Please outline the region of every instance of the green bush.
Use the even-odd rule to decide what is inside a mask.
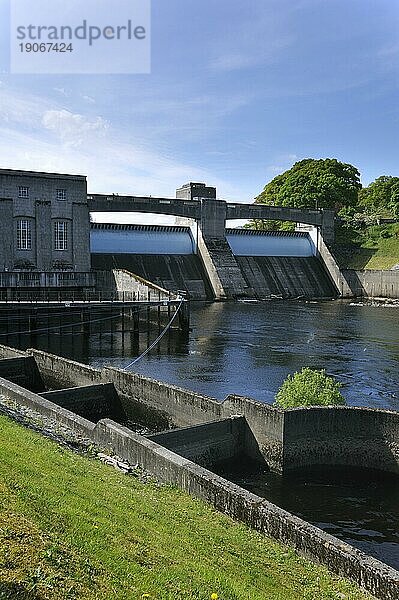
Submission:
[[[340,392],[341,384],[331,377],[326,375],[325,370],[314,370],[307,367],[293,375],[289,375],[283,383],[276,396],[276,404],[280,407],[285,409],[306,406],[322,406],[345,405],[346,401]]]

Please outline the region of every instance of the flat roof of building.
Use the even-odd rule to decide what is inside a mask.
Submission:
[[[19,176],[25,176],[42,178],[53,179],[69,179],[82,181],[86,181],[86,176],[82,175],[72,174],[54,173],[42,172],[30,171],[10,169],[6,169],[0,168],[0,175]]]

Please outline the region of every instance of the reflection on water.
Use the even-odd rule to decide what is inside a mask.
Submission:
[[[251,463],[243,461],[221,465],[216,469],[217,473],[227,478],[248,490],[266,499],[384,562],[399,570],[399,477],[382,473],[351,468],[329,468],[323,467],[310,470],[302,470],[293,474],[282,476],[263,470]]]
[[[197,305],[192,308],[191,325],[193,329],[188,346],[183,346],[180,353],[169,355],[162,353],[151,355],[135,366],[135,371],[221,399],[232,393],[250,396],[262,402],[273,402],[276,392],[287,375],[306,366],[325,369],[339,378],[343,385],[343,393],[349,404],[399,409],[398,383],[399,349],[399,308],[356,306],[341,301],[312,303],[278,302],[255,304],[217,304]],[[97,365],[110,362],[116,366],[119,362],[117,357],[98,358],[92,355],[90,361]]]
[[[192,331],[189,340],[176,331],[164,337],[160,345],[131,369],[137,372],[221,399],[232,393],[250,396],[262,402],[273,402],[276,392],[287,375],[306,366],[325,369],[339,378],[343,385],[343,393],[349,404],[399,409],[398,383],[399,343],[399,309],[394,307],[353,306],[341,301],[310,303],[275,301],[255,304],[233,303],[193,304],[191,312]],[[157,327],[141,332],[139,339],[131,333],[127,323],[124,337],[116,331],[122,327],[119,320],[93,323],[85,330],[75,327],[51,330],[49,334],[5,336],[3,321],[0,343],[25,347],[33,346],[98,366],[109,364],[122,367],[147,348],[159,333]]]

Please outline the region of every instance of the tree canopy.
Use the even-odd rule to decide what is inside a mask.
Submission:
[[[381,215],[387,213],[399,218],[399,177],[387,176],[382,176],[378,178],[367,187],[359,191],[359,210],[368,214],[376,214]]]
[[[359,170],[352,165],[340,162],[336,159],[326,158],[328,159],[305,159],[295,163],[291,169],[276,177],[266,185],[262,193],[257,197],[256,202],[279,206],[290,206],[298,208],[328,208],[338,210],[348,206],[356,206],[358,199],[358,193],[361,187]]]

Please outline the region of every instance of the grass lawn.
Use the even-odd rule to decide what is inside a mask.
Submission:
[[[312,600],[365,600],[370,597],[354,585],[299,557],[291,550],[218,513],[201,501],[196,500],[174,488],[143,483],[137,478],[126,476],[91,458],[74,454],[39,435],[16,424],[4,417],[0,417],[0,599],[58,600],[62,599],[133,600],[144,598],[176,600],[209,600],[212,593],[217,593],[220,600]]]
[[[373,226],[369,227],[363,230],[359,230],[339,228],[337,232],[337,238],[334,250],[340,263],[341,267],[360,270],[367,269],[390,269],[399,263],[399,224],[387,224],[389,225]]]

